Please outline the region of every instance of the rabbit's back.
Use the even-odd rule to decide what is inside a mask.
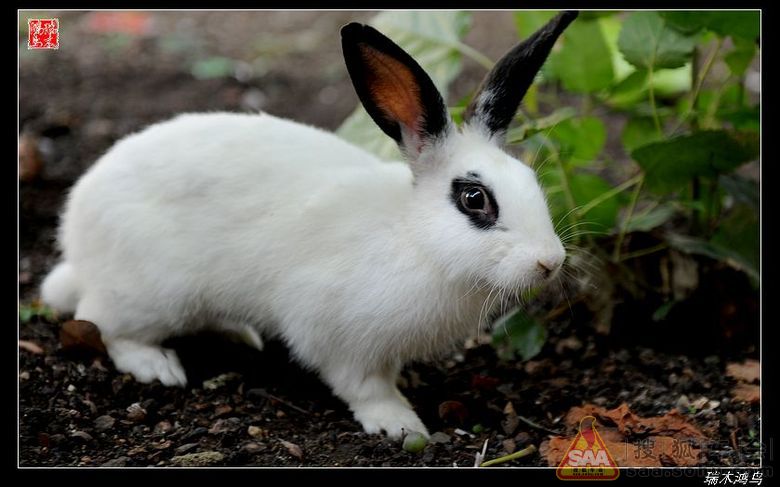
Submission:
[[[326,132],[272,116],[217,113],[179,116],[121,140],[73,187],[63,219],[60,240],[67,261],[74,267],[82,287],[98,289],[146,302],[134,304],[156,313],[188,311],[175,321],[189,324],[202,312],[224,314],[264,304],[260,296],[272,294],[290,268],[308,269],[358,253],[368,239],[395,217],[393,202],[402,201],[411,190],[411,173],[404,163],[386,163]]]

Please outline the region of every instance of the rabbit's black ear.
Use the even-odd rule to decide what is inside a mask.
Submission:
[[[365,109],[379,127],[388,135],[397,141],[406,153],[417,154],[437,137],[446,135],[451,123],[444,101],[430,78],[415,60],[395,43],[372,27],[356,23],[351,23],[341,28],[342,46],[346,65],[356,91]]]
[[[491,138],[502,139],[508,126],[515,114],[523,97],[547,58],[556,40],[565,29],[578,15],[578,11],[565,11],[559,13],[545,25],[510,51],[499,60],[483,81],[473,99],[464,113],[464,122],[482,131]]]

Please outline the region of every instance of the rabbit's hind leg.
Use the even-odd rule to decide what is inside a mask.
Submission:
[[[79,302],[74,318],[93,322],[101,330],[101,336],[110,357],[119,371],[132,374],[138,382],[149,383],[157,379],[165,386],[185,386],[187,382],[186,375],[175,351],[161,347],[158,342],[167,337],[160,334],[165,328],[152,323],[148,327],[138,326],[152,318],[138,313],[123,314],[118,311],[122,309],[121,304],[102,299],[97,295],[88,294]]]

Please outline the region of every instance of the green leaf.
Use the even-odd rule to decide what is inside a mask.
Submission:
[[[547,330],[541,322],[533,317],[527,314],[522,310],[518,310],[513,313],[507,314],[496,322],[494,326],[493,339],[494,344],[508,343],[512,351],[518,354],[522,360],[527,360],[532,358],[540,352],[547,338]]]
[[[663,137],[656,129],[652,118],[646,117],[635,117],[628,120],[621,135],[621,141],[627,153],[637,148],[662,139]]]
[[[756,53],[756,46],[755,42],[743,39],[738,37],[734,39],[734,48],[723,57],[732,74],[739,76],[743,75],[751,63]]]
[[[729,250],[738,257],[738,261],[756,273],[759,267],[760,245],[760,235],[758,215],[757,210],[749,205],[737,205],[719,223],[718,228],[710,241],[715,246]]]
[[[519,11],[514,13],[514,18],[519,37],[523,39],[531,35],[545,24],[559,12],[552,10],[544,11],[538,10],[536,11]]]
[[[470,26],[471,16],[468,12],[448,11],[385,11],[373,18],[369,23],[392,39],[412,56],[430,76],[446,101],[447,95],[447,87],[461,70],[462,45],[460,41]],[[358,106],[354,112],[344,121],[337,131],[341,137],[365,149],[383,159],[400,159],[401,155],[396,143],[379,129],[365,111],[362,106]]]
[[[711,242],[700,238],[676,234],[668,234],[666,237],[667,241],[671,247],[688,254],[701,255],[723,262],[728,265],[749,275],[756,282],[759,278],[758,268],[742,255],[740,253],[730,249],[717,242]]]
[[[191,70],[192,75],[199,79],[207,79],[227,77],[233,74],[234,70],[234,61],[228,58],[216,56],[197,61],[193,66]]]
[[[705,28],[722,36],[731,36],[735,38],[741,38],[750,40],[754,42],[758,38],[760,29],[760,13],[757,9],[753,11],[685,11],[661,12],[660,14],[671,27],[683,33],[690,34]]]
[[[704,28],[703,16],[708,12],[694,11],[663,11],[658,13],[666,22],[670,27],[684,34],[693,34]]]
[[[673,218],[676,214],[674,207],[670,205],[660,205],[646,212],[634,215],[628,223],[627,228],[627,232],[648,232],[662,225]]]
[[[581,20],[572,24],[563,34],[563,45],[560,51],[553,53],[548,60],[549,68],[562,83],[565,89],[572,92],[581,93],[589,93],[601,90],[610,86],[614,80],[614,73],[612,60],[609,47],[602,31],[601,25],[597,20],[589,21]]]
[[[578,207],[591,206],[588,204],[613,190],[613,186],[597,175],[586,173],[573,173],[569,177],[571,192]],[[619,211],[621,194],[619,193],[600,202],[580,218],[589,224],[581,226],[583,231],[592,231],[605,234],[614,228]]]
[[[667,26],[663,18],[655,12],[644,11],[632,13],[624,22],[618,41],[618,46],[626,60],[638,68],[653,69],[681,67],[690,60],[695,44],[695,39]]]
[[[31,304],[20,304],[19,311],[19,319],[22,324],[26,323],[37,317],[42,317],[49,321],[54,321],[55,314],[53,310],[47,306],[43,305],[38,302],[35,302]]]
[[[745,162],[755,159],[758,155],[758,135],[753,132],[738,132],[718,131],[704,131],[642,146],[632,152],[632,158],[637,161],[646,174],[645,183],[648,189],[663,193],[675,190],[697,176],[706,177],[716,177],[720,174],[729,172]]]
[[[606,141],[606,128],[602,120],[597,117],[583,117],[579,118],[571,118],[561,121],[550,133],[549,137],[560,145],[561,158],[569,159],[575,164],[590,164],[596,159],[603,149]]]
[[[703,21],[706,28],[722,36],[730,36],[733,38],[741,38],[755,43],[759,36],[760,28],[760,11],[733,11],[703,12]]]

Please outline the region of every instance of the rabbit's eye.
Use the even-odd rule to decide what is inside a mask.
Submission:
[[[488,229],[494,227],[498,218],[498,206],[489,188],[483,184],[474,175],[467,178],[460,178],[453,180],[451,198],[457,209],[468,217],[475,226],[481,229]]]
[[[469,187],[461,193],[461,202],[466,209],[473,210],[485,210],[485,205],[488,201],[488,200],[483,189],[478,187]]]

